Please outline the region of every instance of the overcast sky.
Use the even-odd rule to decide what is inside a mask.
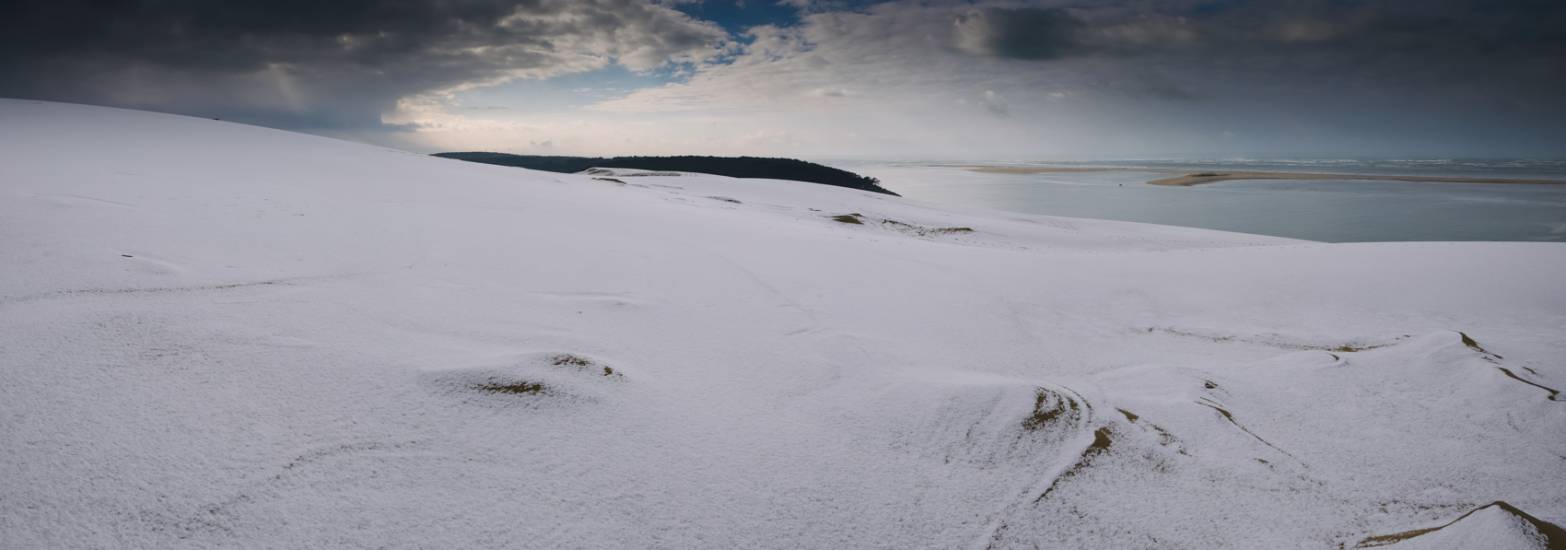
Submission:
[[[1167,0],[991,2],[499,0],[33,1],[0,0],[0,96],[79,102],[215,117],[424,151],[481,150],[544,154],[760,154],[826,158],[1027,159],[1273,156],[1566,157],[1566,3],[1558,0]]]

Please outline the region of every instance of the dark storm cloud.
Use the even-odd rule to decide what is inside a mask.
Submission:
[[[652,69],[667,60],[697,57],[727,37],[722,30],[660,5],[630,0],[443,0],[225,1],[180,0],[106,1],[57,0],[0,3],[0,95],[114,104],[229,117],[291,128],[358,128],[379,126],[381,114],[393,108],[398,100],[416,94],[521,75],[547,75],[595,68],[611,58],[635,70]]]
[[[1559,63],[1566,52],[1566,2],[1525,0],[1411,0],[1377,1],[1326,0],[1270,1],[1192,1],[1170,0],[1145,2],[1081,2],[1043,7],[994,7],[973,9],[955,18],[957,46],[970,53],[1025,60],[1043,60],[1101,54],[1144,55],[1188,52],[1224,56],[1259,56],[1314,52],[1352,53],[1372,57],[1402,54],[1497,55],[1550,58]]]
[[[999,57],[1032,60],[1052,59],[1085,52],[1089,49],[1080,35],[1086,26],[1084,22],[1061,8],[989,8],[959,16],[957,23],[962,47],[970,51]]]
[[[1277,109],[1309,103],[1319,109],[1343,112],[1375,110],[1420,111],[1442,118],[1478,117],[1524,120],[1566,115],[1559,98],[1566,95],[1566,2],[1518,0],[1296,0],[1291,2],[1223,0],[1156,0],[1124,2],[1094,1],[970,8],[953,19],[953,44],[964,53],[1037,66],[1083,60],[1103,69],[1103,90],[1160,100],[1184,102],[1216,96],[1274,103]]]
[[[10,6],[3,21],[5,54],[9,58],[58,55],[117,55],[171,66],[223,70],[248,70],[269,62],[287,62],[321,54],[375,64],[380,56],[415,50],[433,41],[460,38],[463,26],[477,24],[485,28],[509,12],[498,3],[448,4],[407,2],[399,3],[357,1],[329,2],[206,2],[202,1],[88,2],[67,0],[52,2],[25,2]],[[340,47],[340,36],[374,36],[372,47],[354,50]]]

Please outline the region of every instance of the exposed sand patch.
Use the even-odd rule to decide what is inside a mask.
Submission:
[[[1503,501],[1498,501],[1473,509],[1446,523],[1438,526],[1411,530],[1392,534],[1371,536],[1360,541],[1355,548],[1371,548],[1385,546],[1404,546],[1399,543],[1420,537],[1437,533],[1463,524],[1465,520],[1478,513],[1489,512],[1493,515],[1515,517],[1530,530],[1535,532],[1530,535],[1526,534],[1521,538],[1532,539],[1537,542],[1543,542],[1546,549],[1555,550],[1566,548],[1566,531],[1556,525],[1539,519]],[[1493,529],[1486,530],[1481,526],[1476,526],[1474,530],[1491,543],[1502,543],[1501,538],[1512,538],[1521,533],[1497,532]]]
[[[1026,430],[1033,431],[1049,425],[1064,415],[1072,424],[1078,421],[1080,408],[1077,401],[1043,388],[1036,388],[1034,410],[1022,423],[1022,427]]]

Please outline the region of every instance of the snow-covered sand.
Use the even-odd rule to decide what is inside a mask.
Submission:
[[[1396,543],[1448,549],[1482,540],[1540,548],[1551,542],[1494,500],[1556,525],[1566,522],[1566,395],[1566,290],[1566,245],[1510,243],[1321,244],[1181,228],[955,209],[820,185],[703,176],[563,175],[474,164],[235,124],[142,112],[0,100],[0,547],[13,548],[1334,548],[1464,520]]]

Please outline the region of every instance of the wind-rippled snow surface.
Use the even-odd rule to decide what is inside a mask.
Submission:
[[[209,120],[49,103],[0,100],[0,547],[25,548],[1325,548],[1364,546],[1545,548],[1566,507],[1566,290],[1566,245],[1510,243],[1323,244],[1171,227],[963,210],[819,185],[626,171],[574,176],[473,164]]]

